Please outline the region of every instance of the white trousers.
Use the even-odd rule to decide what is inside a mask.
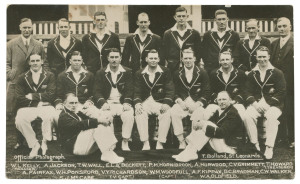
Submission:
[[[77,137],[74,147],[73,153],[76,155],[87,155],[94,152],[95,151],[99,148],[102,153],[106,151],[113,150],[115,147],[116,142],[117,144],[117,139],[116,139],[114,134],[111,130],[113,129],[110,126],[106,127],[102,125],[98,125],[98,127],[93,129],[89,129],[84,131],[81,131],[79,135]]]
[[[56,113],[54,107],[50,106],[42,106],[40,107],[28,107],[19,109],[16,116],[16,128],[22,133],[26,140],[28,144],[29,148],[33,148],[37,141],[35,132],[32,128],[31,123],[34,120],[39,116],[42,120],[42,131],[43,139],[48,141],[52,140],[52,127],[54,122],[54,118]]]
[[[245,120],[245,125],[250,141],[254,144],[258,142],[257,123],[257,118],[262,116],[263,115],[266,119],[265,123],[266,129],[266,141],[265,145],[270,147],[274,147],[275,142],[278,130],[278,126],[280,123],[278,119],[282,113],[282,112],[279,108],[271,106],[266,107],[266,109],[262,114],[257,111],[251,104],[247,109],[246,112],[248,116],[246,122]]]
[[[135,117],[137,125],[137,127],[140,137],[141,141],[145,141],[149,140],[148,125],[148,116],[152,114],[158,116],[159,123],[158,132],[158,141],[162,143],[166,143],[166,139],[170,126],[171,122],[170,109],[164,113],[162,115],[160,112],[161,106],[164,104],[156,102],[153,98],[149,98],[143,102],[142,105],[144,110],[142,114],[140,115],[136,115]]]
[[[188,116],[190,116],[190,120],[193,121],[191,122],[203,119],[204,114],[204,110],[205,111],[203,107],[199,107],[196,109],[195,109],[193,113],[189,113],[188,109],[187,111],[183,110],[179,104],[174,104],[171,110],[171,118],[175,136],[183,134],[183,128],[182,119]],[[184,101],[191,104],[195,104],[196,102],[194,101],[189,97]]]
[[[133,127],[134,121],[134,111],[132,107],[131,107],[129,111],[123,111],[123,105],[121,104],[109,104],[110,106],[110,110],[105,110],[104,112],[101,108],[100,111],[101,115],[104,115],[108,117],[111,121],[111,122],[113,126],[113,117],[116,116],[120,116],[123,123],[122,126],[122,137],[126,139],[130,139]]]
[[[192,131],[190,135],[186,138],[187,143],[192,146],[198,151],[199,151],[209,142],[211,147],[218,153],[232,153],[236,151],[232,148],[234,147],[229,146],[226,144],[224,139],[212,138],[206,136],[205,134],[206,130],[206,126],[209,125],[214,127],[218,127],[215,124],[209,121],[205,121],[205,126],[204,124],[203,129]]]

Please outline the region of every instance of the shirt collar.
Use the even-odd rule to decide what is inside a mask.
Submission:
[[[149,29],[148,28],[147,33],[146,35],[151,34],[149,35],[153,35],[152,31]],[[140,34],[139,29],[135,29],[137,30],[133,33],[136,35],[140,35],[139,32]]]
[[[66,40],[70,41],[71,37],[70,38],[70,33],[66,38],[60,35],[60,40]]]
[[[255,38],[255,40],[260,40],[262,38],[257,34]],[[244,39],[247,40],[247,39],[250,40],[249,35],[247,34]]]
[[[118,74],[122,72],[123,72],[127,71],[121,66],[123,65],[119,65],[118,71],[116,72],[111,71],[110,66],[108,65],[105,71],[106,72],[117,73]]]
[[[39,71],[35,72],[31,69],[30,70],[32,74],[41,74],[42,72],[42,66]]]
[[[28,40],[28,45],[30,43],[31,35],[27,38],[25,38],[22,34],[21,36],[23,43],[27,42],[25,41]]]
[[[216,26],[210,30],[213,32],[218,32],[217,26]],[[225,31],[226,32],[231,30],[228,26],[228,24]]]
[[[151,73],[150,73],[148,69],[148,64],[142,72],[142,74],[146,73],[150,75],[151,74],[153,73]],[[163,71],[159,65],[157,65],[156,71],[154,73],[157,73],[158,72],[162,73]]]
[[[86,71],[82,66],[80,70],[78,73],[88,73],[87,69]],[[73,72],[71,68],[71,67],[70,65],[66,72],[72,72],[73,74]]]
[[[105,28],[104,34],[111,35],[111,34],[110,30],[106,27]],[[89,32],[94,33],[96,34],[96,32],[94,28],[93,30]]]
[[[219,72],[220,70],[223,74],[224,72],[222,68],[221,66],[219,69]],[[231,69],[229,72],[230,74],[234,69],[233,65]]]
[[[251,70],[258,71],[262,71],[259,69],[259,65],[257,62],[256,66]],[[274,69],[274,66],[269,62],[267,70],[272,69]]]
[[[185,73],[192,73],[194,70],[195,65],[193,65],[193,68],[189,70],[190,69],[187,69],[184,65]]]
[[[290,38],[291,34],[290,34],[285,37],[284,38],[280,37],[281,41],[283,39],[284,40],[288,40]]]
[[[176,32],[180,31],[177,29],[177,22],[171,29],[171,31],[178,31]],[[182,31],[191,30],[192,28],[187,22],[186,24],[186,29]]]

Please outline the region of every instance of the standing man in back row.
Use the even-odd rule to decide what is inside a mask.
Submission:
[[[202,44],[202,48],[201,50],[203,54],[202,55],[203,60],[205,69],[209,74],[214,69],[220,68],[219,67],[219,54],[229,49],[229,50],[233,51],[237,43],[240,39],[239,34],[228,27],[228,21],[227,12],[224,10],[220,9],[215,12],[215,20],[217,27],[215,27],[204,34]]]
[[[183,67],[182,60],[182,51],[185,49],[192,49],[196,58],[195,64],[199,66],[200,58],[201,58],[200,54],[200,50],[201,40],[199,32],[191,28],[187,21],[188,17],[187,10],[183,7],[178,7],[175,12],[174,19],[176,20],[176,24],[171,28],[167,30],[164,34],[163,41],[163,50],[165,59],[167,63],[167,67],[169,68],[171,72],[178,70]]]
[[[143,12],[138,15],[138,19],[136,23],[139,27],[135,32],[133,35],[127,37],[125,43],[122,60],[122,65],[128,67],[132,69],[134,74],[137,70],[138,70],[145,67],[147,64],[146,60],[145,62],[146,54],[152,49],[153,49],[157,50],[161,59],[160,63],[158,64],[163,65],[164,65],[164,60],[162,59],[162,55],[161,48],[162,44],[161,37],[151,32],[149,28],[150,22],[149,18],[147,14]]]
[[[120,51],[120,43],[118,35],[108,30],[107,25],[107,18],[105,12],[97,12],[94,14],[94,18],[93,22],[95,26],[94,31],[94,33],[90,33],[86,35],[82,38],[83,52],[83,60],[88,70],[94,74],[96,73],[96,71],[107,66],[108,62],[107,57],[107,55],[109,48],[118,48]]]

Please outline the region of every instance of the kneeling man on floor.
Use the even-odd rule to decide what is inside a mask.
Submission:
[[[190,135],[185,139],[188,144],[185,150],[180,153],[181,154],[171,156],[176,160],[180,162],[187,162],[198,159],[198,155],[197,152],[199,151],[209,142],[210,146],[218,153],[226,153],[235,154],[236,152],[235,147],[233,147],[234,139],[236,139],[234,135],[242,123],[241,119],[236,108],[231,104],[231,99],[227,91],[222,91],[218,93],[217,100],[219,108],[216,110],[212,117],[208,121],[204,120],[199,120],[193,123],[193,129]]]
[[[60,138],[63,146],[68,150],[72,150],[73,154],[78,155],[88,155],[94,152],[99,149],[102,152],[101,159],[103,161],[111,163],[120,163],[124,161],[124,158],[119,156],[113,151],[116,145],[117,140],[112,130],[109,120],[106,116],[101,116],[101,114],[96,118],[98,119],[89,118],[82,113],[77,113],[76,109],[78,106],[78,97],[71,93],[66,95],[66,99],[64,103],[64,108],[59,117],[58,122],[58,129],[61,136]]]

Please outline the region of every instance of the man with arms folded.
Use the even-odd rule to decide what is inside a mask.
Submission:
[[[58,127],[61,137],[62,146],[71,152],[76,155],[88,155],[94,152],[99,148],[102,154],[100,159],[105,162],[114,163],[120,163],[124,161],[124,158],[119,156],[113,151],[115,147],[117,141],[109,125],[110,123],[107,118],[103,118],[102,116],[99,116],[95,119],[89,118],[85,116],[81,113],[76,113],[79,102],[77,97],[74,94],[70,93],[66,95],[63,110],[59,116],[59,120]]]
[[[199,120],[193,124],[193,130],[190,135],[186,139],[188,144],[184,151],[177,155],[172,156],[176,160],[180,162],[187,162],[198,159],[198,155],[197,152],[200,151],[209,141],[209,145],[218,153],[224,153],[235,154],[236,152],[234,143],[236,138],[234,134],[237,132],[237,128],[243,123],[236,109],[230,104],[231,99],[226,91],[218,92],[217,101],[219,108],[208,121],[204,120]]]
[[[55,115],[55,109],[51,105],[53,101],[55,93],[55,78],[53,73],[45,71],[42,66],[43,62],[41,55],[37,54],[32,54],[29,60],[30,70],[26,72],[19,76],[16,85],[16,94],[17,104],[18,110],[15,123],[16,123],[16,127],[22,134],[25,138],[31,151],[29,155],[30,158],[37,156],[40,148],[42,149],[42,154],[45,155],[47,148],[47,141],[52,140],[52,127]],[[42,121],[42,126],[41,128],[42,132],[35,132],[32,127],[31,122],[39,117]],[[42,134],[42,141],[37,139],[37,134]]]
[[[170,71],[166,68],[158,65],[159,61],[160,61],[158,52],[153,49],[147,54],[146,61],[148,64],[146,67],[137,71],[135,76],[134,93],[135,117],[141,141],[144,143],[142,150],[149,150],[150,148],[149,144],[148,125],[148,115],[153,114],[158,115],[159,124],[158,131],[158,140],[156,145],[156,149],[164,149],[162,144],[166,142],[166,138],[171,124],[170,109],[173,103],[174,91],[175,90]]]
[[[113,48],[108,51],[108,59],[109,63],[108,66],[96,72],[94,87],[94,96],[96,107],[100,108],[101,114],[102,114],[110,118],[111,123],[113,123],[113,116],[120,116],[123,123],[122,128],[122,135],[123,139],[122,144],[122,150],[129,151],[128,142],[131,138],[131,135],[134,122],[134,111],[132,107],[133,89],[133,82],[131,69],[124,67],[120,64],[121,60],[121,55],[120,50]]]
[[[182,119],[187,116],[191,116],[190,118],[193,122],[199,119],[203,119],[204,108],[207,104],[209,98],[210,92],[209,80],[208,75],[205,70],[195,65],[196,58],[192,49],[185,49],[182,53],[182,60],[184,67],[174,73],[175,97],[175,104],[171,110],[171,114],[172,124],[174,128],[174,133],[177,137],[180,143],[179,149],[184,149],[186,145],[183,134],[183,128]]]
[[[246,112],[249,117],[245,123],[248,134],[251,142],[255,145],[256,149],[260,151],[257,132],[257,118],[262,116],[266,119],[265,123],[266,131],[266,141],[265,143],[266,147],[264,155],[266,159],[272,159],[273,155],[273,149],[275,142],[277,134],[279,122],[278,119],[282,113],[282,111],[284,104],[284,100],[286,93],[286,84],[283,72],[271,65],[269,61],[270,57],[268,47],[260,46],[256,52],[257,66],[248,74],[246,84],[246,91],[245,89],[246,97],[246,102],[248,106]]]

